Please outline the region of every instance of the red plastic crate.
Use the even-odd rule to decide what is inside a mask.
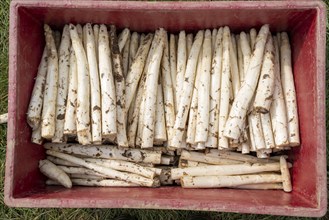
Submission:
[[[120,2],[94,1],[21,1],[12,1],[10,11],[9,117],[8,126],[6,172],[4,197],[6,205],[18,207],[74,207],[174,209],[201,210],[300,216],[323,216],[327,209],[325,112],[325,38],[326,24],[325,5],[320,1],[216,2]],[[179,187],[143,188],[99,188],[75,187],[71,189],[45,185],[45,178],[38,170],[38,160],[45,158],[45,150],[40,146],[30,143],[31,130],[26,123],[26,113],[31,92],[44,45],[43,23],[47,23],[56,28],[60,28],[68,22],[79,23],[91,22],[96,23],[115,24],[119,28],[128,27],[132,30],[142,32],[153,31],[161,26],[169,31],[176,32],[182,29],[191,31],[228,25],[235,33],[253,27],[259,28],[263,23],[269,23],[272,32],[285,31],[289,33],[292,45],[294,71],[300,120],[301,148],[295,148],[291,154],[294,164],[292,170],[293,192],[252,190],[216,189],[183,189]]]

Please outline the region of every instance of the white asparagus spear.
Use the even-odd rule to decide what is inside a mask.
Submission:
[[[76,25],[77,32],[81,42],[83,42],[83,29],[81,25],[79,24]]]
[[[143,121],[144,116],[145,102],[145,87],[146,77],[146,73],[142,73],[145,75],[145,79],[143,79],[144,83],[142,87],[141,88],[142,97],[141,98],[141,103],[139,108],[138,117],[137,132],[135,140],[135,145],[140,148],[142,141],[143,131],[143,127],[144,119]]]
[[[47,179],[46,181],[46,185],[53,186],[61,186],[61,184],[56,181],[51,179]],[[73,186],[73,183],[72,184]]]
[[[32,129],[31,142],[33,143],[41,145],[43,144],[43,139],[41,135],[41,126],[39,126],[39,127],[33,130]]]
[[[118,39],[118,45],[120,53],[121,53],[128,39],[129,37],[130,39],[130,30],[127,28],[126,28],[119,34]]]
[[[196,145],[195,141],[196,125],[197,121],[198,103],[198,92],[199,80],[202,70],[202,50],[200,49],[199,55],[198,57],[196,74],[194,84],[192,98],[189,111],[188,123],[187,128],[187,132],[186,137],[187,135],[186,142],[189,144]]]
[[[49,26],[45,24],[44,27],[46,42],[47,52],[48,56],[47,63],[47,74],[45,87],[44,94],[43,102],[41,130],[41,134],[43,138],[50,139],[54,136],[55,130],[55,123],[56,117],[55,119],[56,107],[57,90],[58,80],[58,56],[56,47],[54,39],[52,33],[52,31]]]
[[[251,28],[249,33],[250,35],[250,46],[252,51],[254,51],[256,42],[257,34],[257,32],[255,28]]]
[[[178,112],[176,116],[174,128],[174,136],[171,143],[171,147],[180,148],[183,141],[183,136],[186,129],[185,128],[187,120],[188,112],[191,103],[193,88],[198,57],[200,52],[203,40],[204,31],[199,31],[196,36],[193,44],[191,50],[190,55],[188,59],[184,82],[183,83],[183,91],[180,104],[179,105]]]
[[[131,37],[129,33],[128,38],[122,51],[122,57],[123,73],[124,77],[126,77],[128,73],[129,67],[129,59],[130,43],[130,39]]]
[[[133,133],[134,136],[132,140],[130,136],[129,138],[129,133],[132,128],[131,126],[132,124],[135,128],[136,129],[133,131],[138,131],[137,130],[138,117],[136,120],[135,118],[136,114],[136,112],[134,116],[134,113],[137,109],[139,112],[139,107],[141,106],[136,106],[136,101],[138,90],[137,90],[136,94],[133,98],[130,108],[128,109],[127,118],[127,124],[126,122],[127,130],[127,134],[128,146],[134,148],[135,146],[135,132],[134,132]],[[131,142],[132,141],[134,142]]]
[[[253,129],[251,129],[253,133],[252,133],[254,140],[255,147],[257,150],[264,149],[265,149],[265,143],[263,131],[260,113],[254,113],[254,112],[249,115],[249,126]]]
[[[182,140],[180,147],[184,149],[193,150],[195,149],[192,148],[190,148],[192,147],[188,145],[186,141],[187,130],[185,126],[184,130]],[[172,148],[172,147],[169,149],[174,149],[176,148]]]
[[[230,105],[229,106],[230,98],[230,90],[231,86],[230,79],[230,44],[230,31],[228,27],[226,26],[223,30],[223,51],[221,79],[220,102],[219,116],[218,123],[218,147],[219,149],[224,148],[228,148],[228,140],[223,134],[225,125],[228,117]]]
[[[164,35],[168,33],[163,29],[159,29],[158,36],[157,44],[154,50],[154,53],[151,58],[148,66],[146,79],[145,90],[145,97],[143,122],[143,126],[142,139],[141,148],[148,148],[153,147],[154,132],[155,122],[155,109],[156,101],[157,87],[157,83],[159,78],[160,66],[162,56],[164,47]]]
[[[93,180],[95,179],[82,179],[74,178],[70,181],[72,181],[73,185],[84,186],[90,186],[95,187],[93,186],[104,187],[131,187],[138,186],[138,184],[130,183],[125,181],[113,179]]]
[[[282,182],[282,178],[280,174],[252,174],[252,175],[230,176],[197,176],[199,177],[183,176],[181,179],[181,184],[183,188],[212,188],[233,187],[248,184],[271,183],[277,183]]]
[[[96,164],[102,166],[116,170],[121,171],[137,174],[143,176],[147,178],[153,179],[155,177],[156,173],[152,170],[149,168],[138,165],[131,162],[116,160],[95,159],[94,159],[87,159],[85,160]]]
[[[58,53],[58,59],[59,57],[58,64],[59,62],[58,81],[57,95],[56,106],[56,112],[55,131],[53,139],[52,137],[52,142],[59,143],[66,142],[66,136],[64,136],[64,126],[66,110],[66,105],[68,90],[69,79],[70,63],[70,52],[71,42],[70,37],[69,26],[65,24],[63,31],[60,45]]]
[[[117,127],[117,142],[118,146],[123,147],[128,147],[128,142],[126,132],[126,117],[127,113],[125,99],[125,79],[123,75],[121,55],[119,50],[118,41],[116,34],[116,29],[114,25],[111,25],[110,31],[111,45],[112,61],[113,73],[115,81],[116,95],[117,107],[116,105],[117,115],[117,119],[116,123]]]
[[[96,23],[93,27],[93,33],[95,41],[96,57],[97,61],[99,61],[99,54],[98,50],[99,40],[99,25],[97,24]]]
[[[221,28],[216,32],[217,36],[213,40],[217,41],[213,45],[214,50],[212,64],[211,74],[210,97],[209,125],[208,139],[204,146],[208,147],[213,148],[218,148],[218,127],[220,99],[220,89],[221,79],[222,65],[222,61],[223,55],[222,57],[223,42],[222,44],[223,36],[223,28]],[[214,28],[213,33],[214,33]]]
[[[250,49],[251,48],[251,44],[250,35],[249,33],[246,33],[247,41],[249,44]]]
[[[51,156],[47,156],[47,158],[46,159],[50,161],[56,165],[68,166],[72,167],[76,167],[79,166],[75,164],[59,158]]]
[[[55,45],[58,52],[60,46],[61,40],[61,32],[56,30],[54,31],[53,32],[53,37],[55,41]]]
[[[144,33],[141,33],[140,36],[139,45],[141,45],[144,40],[146,36]]]
[[[176,93],[176,84],[177,66],[177,50],[175,36],[174,34],[170,34],[169,48],[170,64],[170,71],[173,88],[174,96],[175,110],[177,113],[177,105],[176,96],[175,91]]]
[[[212,55],[213,57],[216,49],[216,41],[218,34],[218,32],[219,28],[218,31],[215,27],[212,31],[212,51],[213,53]]]
[[[235,35],[234,33],[231,33],[231,40],[232,46],[231,44],[232,48],[231,48],[234,52],[237,60],[237,45]]]
[[[112,69],[111,57],[111,53],[109,43],[109,38],[107,29],[106,25],[100,25],[98,45],[99,45],[98,51],[99,53],[99,68],[101,92],[101,113],[102,119],[101,123],[102,127],[102,138],[114,139],[117,134],[117,127],[115,122],[117,121],[116,104],[116,97],[115,86]]]
[[[250,146],[250,150],[251,152],[255,152],[256,150],[256,148],[254,136],[252,125],[252,119],[253,121],[252,117],[253,117],[252,115],[248,115],[248,120],[249,132]]]
[[[71,180],[73,185],[80,186],[90,186],[95,187],[93,186],[106,187],[131,187],[138,186],[138,184],[129,183],[125,181],[118,180],[112,179],[96,179],[89,175],[88,178],[82,178],[76,174],[77,175],[72,175],[72,179]],[[57,181],[51,180],[50,179],[46,181],[46,185],[60,185]]]
[[[95,40],[92,27],[89,22],[86,26],[87,35],[86,33],[86,42],[87,50],[86,48],[88,62],[89,66],[90,75],[90,79],[91,107],[90,105],[91,111],[91,121],[92,139],[92,143],[97,144],[101,144],[102,140],[101,109],[100,86],[98,69],[98,65],[96,57],[96,49]]]
[[[133,32],[131,35],[130,41],[129,52],[129,66],[128,70],[129,69],[133,62],[137,53],[139,46],[140,36],[137,32]]]
[[[244,68],[242,69],[245,71],[241,72],[240,72],[242,77],[241,80],[241,85],[243,84],[248,67],[250,62],[251,52],[250,44],[249,43],[248,38],[245,32],[241,32],[240,35],[240,42],[241,50],[243,58],[243,64]]]
[[[78,82],[77,93],[77,106],[76,110],[77,120],[77,134],[79,142],[80,143],[85,145],[91,143],[90,116],[90,84],[88,63],[86,55],[81,41],[78,36],[77,29],[74,25],[70,24],[70,34],[77,61],[77,78]]]
[[[42,55],[34,85],[27,113],[27,121],[30,127],[34,130],[38,128],[41,122],[41,118],[43,102],[44,92],[44,87],[46,82],[48,57],[47,47],[45,47]]]
[[[39,168],[41,172],[42,173],[49,178],[56,181],[62,185],[67,188],[71,188],[72,187],[72,183],[69,177],[64,171],[59,168],[54,164],[48,160],[40,160],[39,163]]]
[[[255,91],[260,73],[261,63],[262,63],[265,46],[266,40],[269,33],[269,25],[265,24],[267,25],[263,25],[256,40],[255,49],[251,58],[249,66],[245,76],[245,81],[238,93],[232,105],[228,119],[225,125],[224,136],[233,139],[238,139],[240,136],[243,129],[244,123],[249,105]]]
[[[90,169],[82,167],[80,164],[79,167],[62,166],[58,166],[58,168],[59,168],[65,172],[65,173],[70,174],[80,174],[91,175],[105,178],[108,176],[103,174],[102,174]],[[60,159],[59,157],[58,159]]]
[[[245,32],[241,32],[240,35],[240,42],[241,50],[243,58],[243,63],[244,69],[243,67],[243,72],[240,72],[241,80],[241,85],[243,84],[245,80],[245,76],[250,62],[251,52],[250,43],[250,39],[248,39],[248,36],[250,35],[246,35]],[[254,143],[254,139],[253,134],[249,123],[248,127],[250,127],[247,130],[248,135],[248,139],[247,142],[242,143],[242,154],[248,154],[252,149],[255,150],[254,148],[255,144]],[[247,116],[248,118],[248,124],[249,122],[249,116]],[[247,124],[247,120],[243,123]]]
[[[73,179],[81,179],[88,180],[86,179],[91,180],[103,180],[104,178],[105,177],[101,177],[93,175],[79,174],[69,174],[69,176],[72,182]],[[73,182],[71,183],[74,185],[76,185]]]
[[[70,63],[69,76],[68,95],[66,105],[66,109],[64,123],[64,135],[71,136],[76,136],[77,132],[76,133],[77,128],[76,123],[77,115],[76,117],[77,99],[77,89],[78,85],[77,76],[77,65],[76,56],[74,50],[74,49],[71,45],[70,54]]]
[[[288,163],[287,163],[285,158],[282,155],[280,158],[281,173],[282,177],[283,189],[285,192],[291,192],[292,190],[291,178],[290,175]]]
[[[177,48],[177,70],[175,92],[176,102],[176,108],[178,112],[179,101],[180,103],[181,93],[183,92],[184,78],[186,68],[187,58],[188,54],[187,56],[186,38],[186,34],[185,31],[180,31],[179,36]]]
[[[136,92],[137,87],[145,67],[146,67],[146,59],[147,59],[151,44],[153,38],[153,34],[148,34],[145,38],[141,43],[140,47],[139,47],[135,58],[130,68],[126,78],[126,110],[128,110],[131,104],[133,98]]]
[[[140,88],[142,89],[139,89],[137,95],[136,100],[134,107],[132,115],[130,115],[130,119],[128,116],[128,135],[127,133],[129,147],[135,148],[136,147],[140,148],[142,140],[142,125],[143,123],[141,121],[143,116],[141,111],[143,111],[142,106],[143,108],[144,103],[143,102],[143,98],[144,88]],[[144,83],[145,83],[145,78],[143,79]],[[144,86],[145,85],[141,86],[144,87]]]
[[[274,76],[274,49],[273,42],[271,34],[269,34],[265,47],[263,62],[260,77],[257,88],[254,103],[253,105],[255,110],[258,112],[265,113],[269,112],[270,107],[272,103],[273,98],[274,86],[275,79]]]
[[[283,93],[282,88],[280,73],[280,52],[278,43],[278,39],[275,35],[273,38],[275,50],[274,69],[275,84],[273,98],[273,102],[270,109],[270,113],[271,119],[274,138],[275,144],[278,147],[284,147],[289,145],[288,134],[288,128],[286,110],[285,102]]]
[[[273,136],[272,127],[271,118],[269,113],[264,113],[266,114],[260,114],[261,118],[262,127],[263,131],[265,146],[266,149],[270,149],[275,147],[274,137]]]
[[[166,34],[164,37],[164,47],[162,59],[161,64],[161,78],[162,82],[163,98],[164,106],[165,120],[165,124],[167,131],[167,138],[168,142],[172,141],[173,133],[173,129],[175,121],[175,104],[174,97],[173,82],[171,76],[170,62],[169,51],[169,46],[168,37]],[[169,143],[168,146],[172,145]]]
[[[44,145],[45,149],[51,150],[58,151],[65,153],[80,155],[91,157],[109,159],[123,160],[126,161],[140,162],[156,164],[160,164],[161,158],[161,151],[149,151],[136,149],[132,149],[118,148],[112,145],[104,145],[98,146],[90,145],[84,146],[76,144],[59,144],[47,143]]]
[[[267,172],[271,172],[280,171],[281,167],[280,168],[280,163],[256,164],[250,164],[244,163],[246,164],[221,165],[214,165],[194,167],[180,168],[175,168],[171,170],[171,178],[174,179],[180,179],[183,175],[194,176],[224,176],[241,175],[258,173]]]
[[[87,49],[87,40],[86,42],[87,36],[87,26],[85,25],[83,25],[82,30],[82,40],[85,53],[86,53]]]
[[[202,69],[199,81],[198,90],[198,110],[196,128],[195,142],[198,143],[202,142],[203,144],[207,141],[208,137],[209,116],[210,104],[210,85],[211,87],[210,79],[211,81],[210,75],[211,69],[212,53],[211,32],[208,28],[205,32],[205,34],[202,51]]]
[[[132,110],[133,110],[133,113],[130,118],[128,118],[128,143],[129,147],[135,147],[136,143],[137,128],[138,128],[139,123],[142,124],[142,122],[139,116],[140,116],[140,111],[143,97],[144,91],[144,87],[146,78],[146,74],[144,72],[140,80],[137,92],[135,99],[135,102]]]
[[[118,171],[98,165],[94,163],[88,162],[86,160],[75,157],[67,154],[61,153],[55,151],[47,150],[46,154],[53,156],[66,160],[94,171],[99,173],[105,175],[110,178],[118,179],[130,182],[141,185],[142,186],[153,186],[154,184],[155,183],[153,179],[149,179],[135,174],[131,174]]]
[[[194,152],[183,150],[180,158],[182,159],[194,161],[210,164],[220,165],[229,164],[239,164],[243,163],[243,162],[235,160],[227,159],[211,156],[207,156],[206,154],[197,152]]]
[[[214,155],[215,157],[219,157],[225,159],[237,160],[239,161],[251,163],[271,163],[276,162],[276,160],[272,160],[272,158],[268,159],[262,159],[255,157],[251,155],[242,155],[241,153],[233,152],[225,150],[221,150],[211,149],[209,153],[206,153],[207,156],[210,156]]]
[[[276,36],[278,43],[279,50],[281,50],[281,34],[282,33],[278,32],[277,31]],[[280,52],[281,54],[281,51]],[[280,56],[281,58],[281,55]]]
[[[141,166],[150,170],[154,172],[156,176],[160,175],[162,170],[160,168],[156,168],[155,169],[154,164],[150,163],[145,163],[141,162],[139,163],[133,163],[140,166]],[[105,161],[107,161],[106,158]]]
[[[154,37],[152,37],[152,42],[150,48],[148,52],[147,58],[145,62],[143,73],[143,79],[141,79],[141,83],[142,82],[140,85],[142,97],[141,103],[139,109],[138,124],[137,129],[136,144],[139,148],[141,146],[143,133],[144,123],[145,102],[146,98],[146,92],[145,94],[146,84],[145,86],[147,76],[147,72],[149,68],[149,65],[150,61],[154,54],[155,48],[158,46],[159,34],[157,30],[156,33]]]
[[[299,125],[298,118],[297,103],[296,94],[292,69],[291,56],[291,49],[287,32],[283,32],[280,34],[281,36],[280,58],[281,62],[281,75],[282,85],[285,101],[287,113],[288,130],[289,146],[299,146],[300,144]]]
[[[237,48],[235,38],[233,34],[231,34],[230,45],[230,66],[232,83],[233,93],[233,95],[234,99],[237,95],[240,88],[240,79],[238,66],[237,55]]]
[[[154,38],[152,34],[151,44],[149,49],[146,54],[144,67],[141,73],[141,77],[139,80],[137,94],[135,98],[135,102],[139,101],[137,98],[138,97],[140,98],[140,104],[135,103],[134,112],[135,116],[133,116],[133,122],[129,121],[128,120],[128,125],[131,126],[128,135],[131,135],[130,140],[130,146],[136,146],[140,148],[142,141],[143,123],[145,96],[145,85],[147,73],[149,62],[154,52],[154,50],[158,36],[156,33],[154,36]],[[146,38],[145,34],[141,34],[141,40],[139,49],[143,46],[143,42]],[[136,126],[136,132],[134,135],[134,130],[135,130],[134,126]],[[126,88],[129,89],[128,86],[130,86],[126,84]],[[130,109],[134,107],[130,104]],[[131,95],[134,96],[134,94]],[[155,32],[157,33],[158,31]],[[137,56],[136,59],[137,61]]]
[[[236,186],[233,188],[242,189],[247,189],[264,190],[268,190],[279,189],[283,189],[283,185],[280,183],[263,183],[259,184],[248,184]]]
[[[164,106],[163,99],[163,93],[161,83],[161,82],[159,79],[157,91],[156,108],[155,117],[154,136],[154,141],[167,141],[167,134],[165,120]]]
[[[186,48],[187,56],[188,58],[193,42],[193,34],[191,33],[189,34],[187,34],[186,37]]]
[[[235,38],[237,46],[237,52],[238,66],[240,81],[240,86],[241,86],[244,80],[244,63],[242,50],[241,45],[240,35],[238,34],[234,36],[236,37]]]
[[[207,166],[212,165],[210,164],[199,162],[188,160],[187,161],[187,167],[194,167]]]

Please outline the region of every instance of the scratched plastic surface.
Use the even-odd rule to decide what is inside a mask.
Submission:
[[[9,79],[9,112],[5,185],[5,203],[10,206],[23,207],[78,207],[178,209],[219,211],[301,216],[321,216],[325,214],[327,205],[325,138],[325,5],[320,1],[244,2],[202,2],[198,3],[120,2],[76,1],[52,1],[13,1],[11,5],[10,20],[10,56]],[[292,170],[293,192],[250,190],[216,189],[183,189],[179,187],[165,187],[153,189],[145,188],[97,188],[75,187],[71,190],[58,187],[46,187],[44,178],[38,170],[38,161],[46,157],[42,147],[30,143],[31,131],[26,122],[26,111],[44,44],[43,23],[49,23],[52,27],[61,28],[68,22],[79,23],[91,22],[96,23],[115,24],[119,28],[128,27],[133,31],[146,32],[161,27],[173,32],[183,29],[191,31],[228,25],[234,33],[254,27],[258,28],[265,23],[269,23],[272,32],[285,31],[289,33],[292,45],[294,74],[297,93],[299,115],[300,119],[301,147],[295,148],[291,154],[294,164]]]

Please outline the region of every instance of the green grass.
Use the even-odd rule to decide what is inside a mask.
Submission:
[[[49,220],[66,219],[112,219],[122,214],[129,214],[141,220],[154,219],[160,220],[181,219],[185,219],[190,215],[200,213],[209,216],[209,219],[244,219],[251,220],[266,219],[270,220],[279,219],[307,219],[305,218],[300,218],[284,217],[261,215],[253,215],[230,213],[204,212],[183,211],[165,210],[148,210],[126,209],[42,209],[12,208],[8,208],[3,201],[4,175],[4,170],[6,147],[6,125],[0,125],[0,219],[45,219]],[[8,38],[9,16],[9,0],[1,0],[0,5],[0,114],[7,112],[8,69]],[[326,73],[327,77],[327,91],[329,91],[329,69],[327,65]],[[329,32],[327,28],[327,62],[328,64],[329,52],[328,44],[329,36]],[[327,100],[326,103],[327,115],[329,108]],[[328,117],[326,123],[328,127]],[[327,135],[329,130],[327,126]],[[327,19],[327,27],[329,26]],[[329,0],[326,0],[327,5]],[[329,218],[328,216],[322,219]]]

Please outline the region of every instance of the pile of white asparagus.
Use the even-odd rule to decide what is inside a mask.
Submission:
[[[46,140],[47,160],[40,161],[40,170],[51,179],[47,184],[61,184],[67,187],[73,184],[82,185],[117,186],[155,186],[178,183],[185,187],[228,187],[270,189],[282,189],[289,191],[290,180],[286,158],[274,158],[269,155],[300,145],[297,103],[292,69],[290,41],[286,32],[272,34],[269,29],[269,25],[263,25],[258,32],[253,28],[247,33],[233,34],[227,26],[211,30],[201,30],[194,34],[181,31],[177,35],[168,33],[162,28],[147,34],[131,33],[127,27],[117,36],[116,26],[94,25],[89,24],[83,25],[65,25],[62,32],[52,30],[48,25],[44,25],[46,45],[44,49],[28,109],[27,120],[32,129],[32,143],[41,144]],[[155,155],[156,159],[145,162],[145,155]],[[195,155],[204,159],[188,159],[185,155]],[[240,159],[224,158],[227,154],[236,156]],[[171,165],[164,168],[152,167],[155,165]],[[179,159],[179,168],[172,168]],[[232,185],[233,178],[242,178]],[[135,154],[139,154],[141,159],[133,159]],[[245,155],[251,153],[257,156]],[[274,173],[280,171],[282,175]]]
[[[62,185],[70,189],[72,184],[86,186],[133,186],[156,187],[160,186],[160,183],[164,185],[173,184],[167,181],[170,176],[170,172],[165,172],[168,168],[162,169],[160,164],[168,165],[173,162],[172,157],[164,148],[158,147],[151,151],[138,149],[118,148],[115,146],[107,145],[93,146],[73,144],[59,144],[47,143],[43,146],[46,148],[47,159],[39,161],[39,167],[41,172],[46,175],[49,179],[46,183],[50,185]],[[162,153],[169,155],[167,156],[162,156]],[[157,169],[153,166],[157,164]]]
[[[42,173],[46,175],[49,179],[45,184],[52,185],[62,185],[70,189],[72,185],[89,186],[122,186],[120,187],[133,186],[156,187],[163,185],[172,185],[175,183],[185,188],[219,188],[226,187],[242,189],[282,189],[286,192],[292,191],[289,169],[292,165],[286,162],[287,155],[274,156],[269,159],[263,159],[230,151],[212,149],[206,152],[200,152],[183,150],[180,156],[178,167],[172,165],[176,162],[172,160],[174,153],[163,147],[156,147],[151,150],[132,149],[106,145],[95,146],[95,145],[62,144],[46,143],[45,145],[47,157],[46,160],[41,160],[39,166]]]

